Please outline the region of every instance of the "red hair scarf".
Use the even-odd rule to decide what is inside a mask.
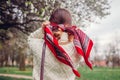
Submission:
[[[75,26],[66,28],[62,25],[52,24],[47,26],[44,28],[45,35],[44,37],[46,45],[47,45],[57,59],[61,62],[71,67],[74,73],[77,77],[80,77],[80,75],[78,71],[74,68],[73,63],[69,56],[65,51],[59,44],[56,38],[53,36],[52,31],[52,27],[54,26],[59,27],[63,30],[71,33],[74,35],[74,40],[73,42],[75,46],[76,50],[78,53],[79,54],[83,56],[85,61],[88,66],[92,69],[92,66],[88,60],[89,55],[92,47],[93,43],[91,39],[89,39],[89,37],[79,29],[78,30]]]

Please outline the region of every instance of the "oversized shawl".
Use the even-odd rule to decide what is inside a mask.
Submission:
[[[63,30],[67,32],[69,32],[73,34],[74,36],[74,40],[73,42],[75,47],[78,54],[82,55],[87,65],[92,69],[92,65],[91,64],[88,60],[90,53],[93,43],[91,39],[83,32],[79,29],[78,30],[75,26],[66,28],[65,29],[64,25],[58,25],[54,23],[50,23],[52,24],[46,26],[45,28],[44,26],[44,31],[45,35],[44,36],[45,42],[46,44],[57,59],[61,62],[71,67],[74,73],[77,77],[80,77],[80,75],[78,71],[74,68],[73,63],[69,56],[65,51],[59,44],[57,40],[53,35],[52,32],[52,28],[55,27],[59,27]]]

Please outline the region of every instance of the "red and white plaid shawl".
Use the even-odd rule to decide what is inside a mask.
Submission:
[[[93,46],[93,43],[91,39],[83,32],[79,29],[78,30],[75,26],[66,28],[62,25],[52,24],[47,26],[44,28],[45,35],[44,37],[46,45],[47,45],[57,59],[61,62],[71,67],[74,73],[77,77],[80,77],[80,75],[78,71],[74,68],[73,63],[69,56],[65,51],[59,44],[56,38],[53,36],[52,31],[52,27],[54,26],[59,27],[63,30],[71,33],[74,35],[74,42],[73,40],[76,50],[78,53],[79,54],[83,56],[85,61],[88,66],[92,69],[92,66],[88,60],[92,46]]]

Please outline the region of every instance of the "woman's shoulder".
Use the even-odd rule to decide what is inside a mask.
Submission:
[[[43,33],[42,28],[38,28],[38,29],[31,33],[28,37],[29,38],[39,38],[37,39],[43,38],[44,34]]]

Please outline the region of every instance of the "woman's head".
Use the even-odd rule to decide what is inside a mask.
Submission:
[[[69,13],[70,12],[65,9],[60,8],[55,10],[54,10],[51,15],[49,21],[54,23],[59,24],[71,25],[72,23],[71,14]]]
[[[60,8],[55,10],[54,10],[51,15],[50,18],[50,20],[49,21],[53,23],[60,24],[64,24],[65,27],[70,27],[72,23],[71,16],[71,14],[69,13],[70,12],[65,9]],[[53,27],[53,31],[52,29],[53,33],[53,34],[56,38],[57,39],[59,40],[61,37],[62,33],[62,29],[58,27]]]

